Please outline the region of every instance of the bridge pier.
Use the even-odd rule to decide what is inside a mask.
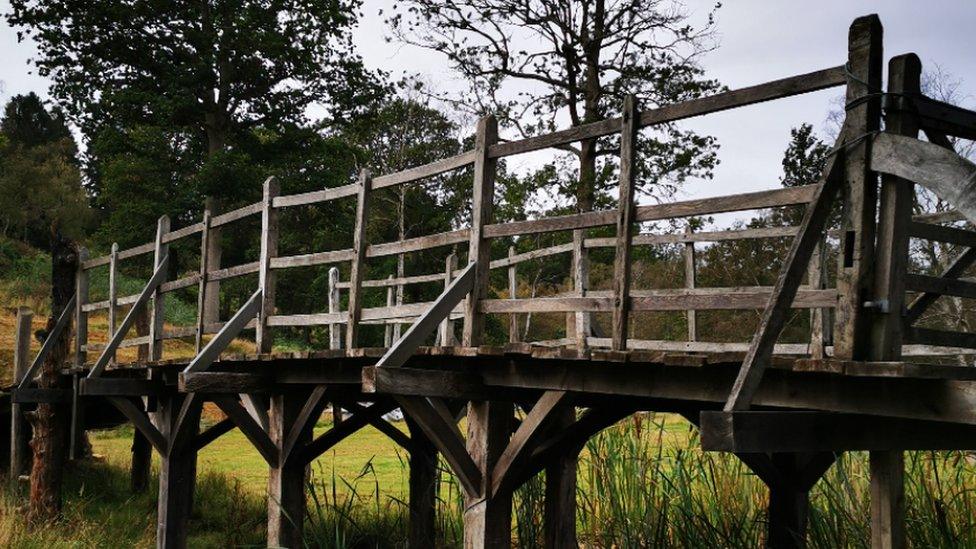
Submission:
[[[415,548],[436,546],[436,499],[438,454],[435,446],[412,419],[405,415],[404,418],[409,429],[411,442],[409,461],[409,498],[408,547]]]
[[[467,450],[481,474],[479,493],[466,495],[463,520],[464,530],[464,547],[468,549],[504,549],[511,546],[512,491],[508,490],[492,493],[492,472],[508,444],[514,409],[513,404],[497,401],[474,401],[469,404],[467,418],[468,423]]]
[[[187,546],[188,521],[191,513],[195,490],[198,452],[193,440],[199,429],[201,406],[192,395],[174,393],[160,397],[156,417],[156,423],[167,445],[167,450],[161,453],[159,480],[157,531],[157,547],[161,549],[181,549]]]
[[[268,417],[269,421],[269,436],[277,449],[278,461],[270,466],[268,482],[268,510],[267,541],[269,547],[297,548],[303,546],[303,525],[306,509],[306,499],[305,488],[307,477],[308,464],[300,458],[299,452],[289,452],[287,447],[289,434],[297,426],[300,432],[296,432],[295,445],[300,447],[311,441],[311,431],[316,418],[309,418],[306,425],[296,426],[302,420],[301,413],[307,395],[291,392],[271,395]]]
[[[565,452],[553,459],[546,467],[546,474],[544,522],[545,548],[576,547],[576,497],[578,452]],[[566,407],[552,412],[559,416],[554,422],[554,431],[570,428],[576,419],[576,407]]]

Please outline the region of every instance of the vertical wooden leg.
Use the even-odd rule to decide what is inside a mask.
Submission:
[[[508,549],[511,544],[512,493],[499,493],[492,497],[487,493],[492,469],[507,445],[511,432],[511,422],[513,415],[513,405],[509,403],[480,401],[469,404],[468,411],[468,426],[467,449],[475,463],[482,472],[483,478],[481,493],[478,497],[466,497],[463,521],[464,525],[464,545],[466,549],[499,548]]]
[[[191,444],[171,445],[169,452],[161,457],[159,480],[158,520],[157,527],[157,548],[180,549],[187,547],[188,520],[191,513],[195,487],[197,462],[197,452]],[[164,437],[171,443],[177,426],[177,422],[185,395],[168,395],[160,398],[156,416],[156,423]],[[200,406],[189,412],[184,421],[190,422],[186,427],[194,433],[199,430]]]
[[[306,506],[305,488],[306,480],[306,464],[300,460],[289,458],[270,468],[268,483],[268,547],[298,548],[303,546],[302,530]],[[304,404],[307,395],[303,393],[291,392],[272,395],[269,413],[269,435],[280,451],[289,432]],[[304,433],[300,444],[310,441],[311,431]]]
[[[558,458],[546,468],[545,519],[545,547],[549,549],[572,547],[577,547],[576,530],[576,487],[578,455],[567,454]],[[562,429],[572,424],[576,418],[575,408],[568,407],[554,412],[562,416],[553,428]]]
[[[150,477],[152,448],[147,438],[136,429],[133,436],[131,451],[130,482],[131,491],[138,493],[144,492],[148,487]]]
[[[809,503],[807,492],[790,485],[784,486],[771,486],[768,513],[768,529],[767,546],[771,549],[799,549],[805,547],[806,532]]]
[[[413,421],[406,418],[411,435],[412,448],[410,454],[409,487],[409,532],[408,547],[413,548],[435,547],[437,460],[437,452],[433,444]]]
[[[904,527],[904,472],[903,453],[900,451],[870,452],[870,465],[871,525],[872,549],[903,549],[906,545]]]

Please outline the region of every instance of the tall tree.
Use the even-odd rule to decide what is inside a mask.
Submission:
[[[31,147],[65,139],[71,139],[72,137],[61,110],[55,107],[49,111],[38,96],[33,91],[25,95],[18,95],[11,98],[4,108],[3,118],[0,122],[0,130],[10,143]]]
[[[712,47],[713,11],[697,29],[680,4],[673,0],[569,0],[408,0],[398,5],[387,19],[394,36],[404,42],[440,52],[468,84],[462,92],[438,95],[453,104],[482,114],[491,112],[499,116],[501,124],[525,136],[548,132],[567,122],[573,127],[618,115],[624,96],[634,94],[645,109],[697,97],[717,89],[718,83],[704,78],[698,59]],[[713,139],[669,125],[661,125],[653,135],[641,134],[640,190],[645,194],[666,195],[690,175],[707,175],[716,162]],[[606,160],[620,148],[613,139],[587,139],[574,146],[563,147],[576,162],[562,166],[560,193],[572,200],[577,210],[590,210],[608,195],[613,170]]]
[[[80,0],[12,0],[8,23],[19,28],[18,37],[32,36],[38,45],[39,55],[34,61],[42,75],[53,79],[52,94],[90,137],[95,127],[114,122],[148,121],[166,127],[191,127],[205,134],[208,153],[221,152],[234,134],[256,126],[304,121],[306,108],[315,102],[329,105],[333,119],[343,119],[357,113],[350,109],[379,88],[354,51],[349,32],[358,16],[359,0],[316,0],[269,2],[258,0],[205,0],[201,2],[157,2],[149,0],[111,0],[95,2]]]

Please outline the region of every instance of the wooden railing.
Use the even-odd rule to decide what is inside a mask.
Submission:
[[[458,256],[468,250],[464,265],[478,264],[471,276],[472,291],[465,304],[454,307],[443,320],[437,339],[444,345],[454,343],[453,321],[464,320],[462,345],[482,344],[482,317],[491,314],[511,315],[511,339],[516,342],[515,315],[529,313],[565,313],[573,317],[578,330],[560,341],[584,346],[628,347],[628,319],[632,311],[688,311],[689,342],[632,341],[635,348],[740,349],[745,343],[696,342],[695,311],[715,309],[763,309],[771,299],[772,287],[701,288],[695,283],[695,244],[750,239],[796,237],[796,226],[666,234],[641,234],[635,230],[639,223],[810,204],[819,189],[814,185],[649,205],[635,204],[635,136],[641,128],[848,84],[848,73],[840,66],[646,111],[628,99],[622,116],[526,139],[500,142],[491,117],[479,123],[474,150],[418,167],[375,177],[364,171],[355,184],[292,195],[280,195],[276,180],[265,181],[262,200],[218,215],[208,204],[202,221],[171,231],[168,218],[159,219],[156,241],[83,261],[79,272],[76,314],[78,319],[77,362],[86,362],[88,352],[102,351],[95,368],[104,369],[118,348],[149,345],[151,359],[160,359],[163,340],[194,337],[197,353],[221,346],[205,347],[204,334],[221,334],[225,345],[228,333],[254,327],[259,351],[270,352],[273,328],[328,325],[333,349],[341,345],[340,327],[346,325],[345,347],[359,346],[358,325],[367,324],[405,325],[424,315],[435,302],[397,303],[388,298],[387,307],[364,307],[363,288],[402,288],[408,285],[442,283],[446,289],[467,268],[457,269]],[[618,133],[621,137],[620,203],[617,209],[502,223],[492,222],[495,161],[503,158]],[[365,231],[373,191],[422,180],[459,169],[472,169],[474,182],[472,226],[391,242],[367,243]],[[293,255],[278,255],[278,214],[282,209],[356,199],[355,227],[351,247]],[[350,280],[339,281],[338,270],[331,270],[326,312],[278,315],[275,305],[275,274],[282,269],[349,263]],[[151,254],[159,277],[170,244],[198,236],[202,242],[199,272],[149,285],[140,295],[119,296],[115,282],[121,261]],[[631,289],[629,272],[632,247],[664,244],[683,245],[686,267],[684,288],[655,290]],[[571,254],[573,289],[569,295],[513,299],[517,264],[559,254]],[[447,247],[455,251],[443,272],[366,280],[364,261]],[[253,216],[261,216],[261,249],[258,261],[229,266],[221,266],[218,231]],[[244,308],[248,314],[223,323],[215,315],[213,302],[221,281],[257,273],[259,286]],[[792,306],[820,311],[811,341],[814,348],[829,346],[829,327],[822,310],[836,306],[837,290],[823,287],[819,282],[800,290]],[[572,230],[573,242],[491,259],[491,240]],[[166,328],[162,322],[163,301],[166,293],[197,287],[197,323],[193,326]],[[614,248],[616,260],[612,291],[590,291],[586,266],[588,249]],[[909,227],[914,237],[936,237],[968,246],[976,240],[976,233],[931,224],[947,220],[944,216],[919,219]],[[141,306],[151,300],[153,317],[148,336],[126,337],[133,310],[116,330],[115,313],[122,306]],[[909,290],[972,297],[974,283],[936,281],[915,277],[908,280]],[[111,343],[97,346],[87,342],[87,315],[108,310]],[[109,269],[109,294],[106,300],[89,302],[88,271],[105,266]],[[488,299],[488,273],[492,268],[509,270],[510,299]],[[597,335],[590,330],[590,313],[610,313],[614,321],[609,334]],[[586,237],[584,230],[617,226],[614,236]],[[340,311],[340,292],[346,292],[347,309]],[[784,352],[800,351],[800,346],[780,345]],[[932,106],[927,115],[937,120],[939,110]],[[814,273],[824,270],[818,255]],[[205,362],[218,358],[204,351]]]

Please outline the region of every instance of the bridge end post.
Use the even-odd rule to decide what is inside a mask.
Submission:
[[[187,544],[188,523],[192,509],[196,482],[198,449],[186,440],[193,437],[181,436],[181,431],[194,436],[198,431],[201,409],[200,403],[186,400],[195,398],[191,395],[173,393],[160,397],[154,421],[168,445],[167,451],[160,456],[159,487],[157,514],[157,548],[185,548]]]
[[[268,435],[278,450],[278,460],[269,467],[268,488],[268,503],[267,542],[269,547],[303,547],[303,524],[306,508],[305,490],[307,465],[304,460],[298,459],[299,452],[292,452],[287,455],[284,449],[289,434],[299,419],[308,395],[295,391],[287,391],[271,395],[268,417]],[[311,441],[311,428],[304,429],[296,443],[297,448]]]
[[[410,432],[409,479],[409,496],[408,547],[434,547],[436,543],[436,520],[437,470],[438,456],[437,451],[431,440],[424,434],[422,430],[408,415],[403,416]]]

